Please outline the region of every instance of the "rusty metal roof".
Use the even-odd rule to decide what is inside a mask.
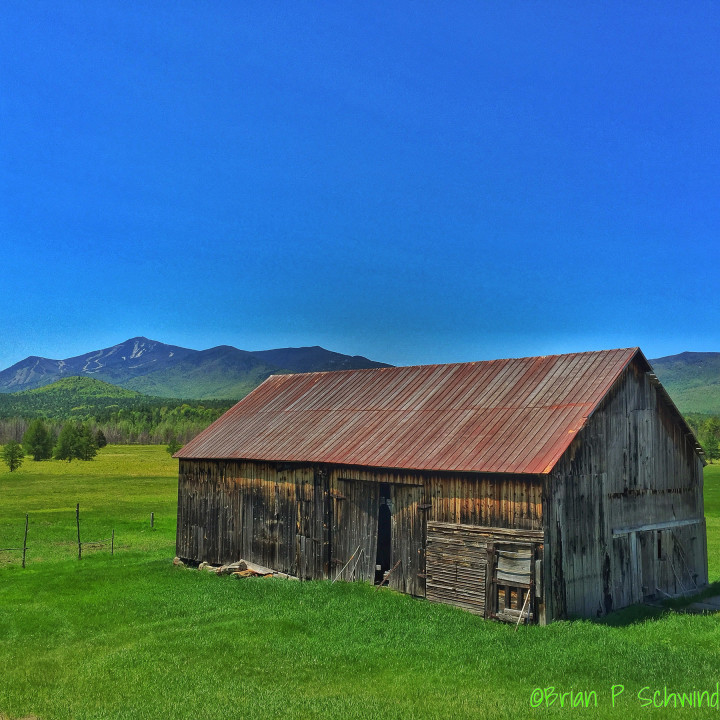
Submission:
[[[640,351],[634,348],[594,352],[452,364],[355,370],[272,376],[178,452],[175,457],[186,459],[248,459],[268,461],[309,462],[455,472],[548,473],[625,368]]]

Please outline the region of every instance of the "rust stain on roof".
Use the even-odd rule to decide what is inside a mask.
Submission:
[[[638,352],[638,348],[469,363],[281,375],[273,375],[174,456],[185,459],[250,459],[267,461],[310,462],[422,470],[542,474],[550,472],[604,396]]]

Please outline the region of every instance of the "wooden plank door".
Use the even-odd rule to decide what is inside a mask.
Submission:
[[[391,526],[392,540],[392,566],[399,562],[401,563],[389,577],[389,586],[396,590],[416,596],[425,597],[425,514],[420,510],[422,486],[393,484],[392,489],[392,522]]]
[[[325,470],[308,470],[302,480],[296,484],[295,553],[294,567],[296,575],[302,579],[321,579],[330,577],[329,556],[329,494],[328,475]]]
[[[331,491],[333,512],[332,527],[332,577],[349,581],[360,580],[374,582],[377,546],[379,500],[379,484],[354,480],[338,480],[336,492]]]
[[[316,489],[314,483],[306,481],[298,483],[296,491],[296,523],[297,531],[295,539],[295,575],[303,579],[312,579],[323,575],[317,573],[317,565],[322,561],[317,550],[314,536],[315,524],[315,495]]]

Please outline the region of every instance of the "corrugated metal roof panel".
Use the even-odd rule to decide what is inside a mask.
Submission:
[[[457,472],[546,473],[556,464],[583,424],[639,350],[628,349],[482,362],[272,376],[181,450],[176,457],[190,459],[252,459],[269,461],[310,462]]]

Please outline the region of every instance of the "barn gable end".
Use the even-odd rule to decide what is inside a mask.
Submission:
[[[640,354],[629,365],[547,478],[544,493],[546,561],[554,580],[545,587],[548,612],[554,617],[578,616],[595,617],[653,596],[674,595],[704,587],[708,579],[703,493],[703,462],[697,451],[695,438],[657,383],[646,360]]]

